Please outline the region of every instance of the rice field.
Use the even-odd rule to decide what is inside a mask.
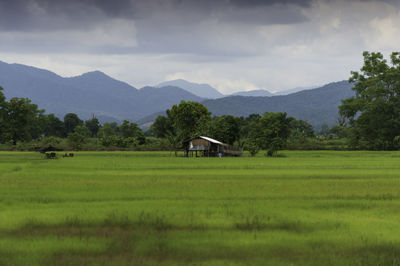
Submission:
[[[280,157],[202,158],[171,157],[169,152],[77,152],[73,158],[45,159],[40,153],[22,152],[0,152],[0,265],[383,265],[400,265],[400,152],[330,151],[282,151]]]

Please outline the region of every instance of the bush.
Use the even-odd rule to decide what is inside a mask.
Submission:
[[[83,135],[77,132],[73,132],[68,135],[68,144],[73,148],[71,149],[77,150],[81,150],[83,145],[86,141],[86,136]]]
[[[258,153],[260,149],[258,144],[255,142],[251,140],[248,140],[246,147],[252,157],[253,157]]]
[[[59,145],[62,141],[62,139],[57,137],[49,136],[51,137],[46,137],[42,138],[40,142],[40,146],[51,146],[55,147]]]

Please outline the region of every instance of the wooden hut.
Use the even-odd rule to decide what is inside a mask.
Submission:
[[[237,150],[233,146],[226,144],[214,139],[204,136],[199,136],[194,138],[193,138],[184,142],[185,155],[186,157],[201,156],[211,157],[222,156],[241,156],[241,151]]]

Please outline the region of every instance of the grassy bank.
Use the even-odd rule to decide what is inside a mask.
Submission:
[[[180,265],[195,264],[283,265],[288,264],[315,265],[391,265],[400,263],[400,233],[398,229],[400,194],[400,152],[301,151],[282,152],[283,157],[271,158],[260,157],[224,158],[193,158],[171,157],[169,152],[78,152],[73,158],[45,159],[39,153],[19,152],[0,152],[0,265],[73,265],[176,264]]]

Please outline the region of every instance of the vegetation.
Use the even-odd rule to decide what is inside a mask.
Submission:
[[[324,123],[317,131],[306,121],[288,117],[285,112],[266,112],[262,115],[250,114],[246,117],[236,117],[229,115],[213,116],[206,106],[197,102],[183,101],[166,110],[166,116],[158,116],[148,132],[143,132],[136,123],[126,120],[119,125],[115,123],[104,123],[102,126],[95,116],[85,122],[74,113],[69,113],[61,120],[53,114],[47,114],[26,98],[13,98],[6,102],[0,86],[0,149],[32,149],[36,146],[50,142],[67,149],[82,150],[133,150],[163,150],[168,149],[177,153],[182,147],[182,142],[196,136],[205,135],[237,147],[242,150],[248,150],[253,157],[262,149],[267,151],[266,156],[276,156],[278,151],[282,149],[353,149],[394,150],[400,148],[400,53],[393,53],[389,65],[381,53],[364,52],[364,65],[360,72],[353,72],[349,81],[354,84],[354,96],[342,101],[335,126],[331,127]],[[337,84],[331,84],[313,92],[305,92],[291,96],[293,101],[298,101],[298,97],[311,96],[307,99],[316,107],[315,112],[330,113],[318,110],[324,106],[325,102],[321,102],[319,97],[314,98],[316,92],[330,96],[326,101],[336,101],[331,93],[336,93],[343,99],[341,92],[348,90],[350,83],[342,82]],[[261,101],[249,96],[248,101],[260,104],[272,100],[267,97]],[[236,104],[218,105],[236,109]],[[238,97],[228,97],[230,101],[236,102]],[[274,97],[275,104],[279,104],[281,98]],[[62,138],[54,143],[54,138]],[[225,100],[217,98],[216,102]]]
[[[11,99],[12,104],[6,101],[0,90],[0,120],[0,150],[34,150],[35,148],[49,145],[65,149],[82,150],[169,150],[177,152],[182,146],[183,140],[199,135],[205,135],[235,146],[239,149],[249,150],[254,156],[261,149],[269,149],[269,155],[276,155],[277,150],[286,147],[293,149],[337,149],[331,145],[325,145],[324,139],[331,139],[336,134],[330,134],[321,138],[316,139],[311,125],[304,121],[286,117],[285,113],[267,113],[262,116],[253,113],[247,117],[235,117],[227,115],[211,117],[207,109],[202,104],[182,101],[179,105],[175,105],[168,111],[167,117],[159,116],[147,132],[143,132],[136,124],[126,120],[122,124],[112,123],[105,123],[101,125],[96,117],[84,121],[73,113],[66,114],[62,121],[53,114],[46,114],[27,99],[15,98]],[[285,123],[280,123],[278,117],[285,117]],[[262,137],[258,134],[262,132],[266,134]],[[279,138],[274,138],[273,134],[278,134]],[[340,149],[347,149],[341,144]],[[274,117],[278,119],[273,123]],[[289,138],[289,142],[285,141]]]
[[[392,53],[390,66],[380,53],[375,53],[363,52],[364,64],[360,72],[353,72],[349,81],[355,84],[353,90],[357,93],[354,97],[344,100],[340,108],[340,112],[344,117],[348,119],[350,127],[350,135],[353,146],[364,146],[370,149],[390,149],[398,149],[400,146],[399,137],[400,139],[400,53]]]
[[[0,265],[171,265],[205,264],[215,265],[396,265],[400,252],[398,222],[400,215],[397,210],[400,199],[399,182],[400,169],[398,152],[282,151],[283,156],[266,159],[262,156],[235,158],[174,158],[167,152],[75,152],[75,157],[46,160],[38,153],[16,152],[0,152]]]
[[[251,124],[251,130],[249,134],[249,137],[251,145],[256,145],[258,149],[262,148],[267,150],[266,156],[272,156],[276,154],[278,150],[283,148],[290,133],[290,124],[292,119],[286,117],[286,113],[265,113],[258,121]],[[254,155],[257,153],[253,150],[250,154]]]
[[[348,144],[357,149],[398,149],[400,145],[400,82],[400,53],[393,53],[390,67],[380,53],[364,53],[364,66],[359,73],[354,71],[350,80],[355,83],[355,96],[343,101],[335,127],[324,125],[316,132],[307,121],[293,119],[284,112],[256,114],[240,117],[226,115],[214,117],[204,105],[185,100],[166,111],[167,117],[159,116],[148,131],[144,132],[134,123],[126,120],[121,123],[100,123],[96,116],[84,121],[71,112],[62,119],[47,113],[25,98],[13,98],[7,101],[0,87],[0,149],[33,150],[37,147],[52,146],[78,150],[168,150],[172,152],[76,152],[74,157],[47,159],[42,154],[30,152],[0,152],[0,265],[152,265],[156,264],[195,265],[395,265],[399,263],[400,250],[397,207],[400,200],[399,183],[399,151],[286,151],[282,149],[348,149]],[[179,150],[183,141],[198,135],[206,135],[246,150],[243,158],[183,158]],[[272,158],[264,159],[262,150]]]
[[[179,105],[174,105],[171,109],[166,111],[168,117],[158,116],[150,131],[154,133],[158,137],[163,137],[168,139],[175,151],[183,141],[201,135],[208,136],[228,144],[235,145],[240,149],[246,148],[250,150],[253,156],[261,149],[267,149],[267,155],[270,156],[276,155],[277,151],[285,146],[286,141],[292,131],[298,133],[307,130],[313,131],[311,126],[305,121],[298,121],[293,118],[287,118],[285,113],[266,113],[262,116],[256,115],[251,115],[247,118],[230,116],[226,115],[212,118],[206,107],[198,103],[182,101]],[[313,133],[307,132],[313,136]]]

